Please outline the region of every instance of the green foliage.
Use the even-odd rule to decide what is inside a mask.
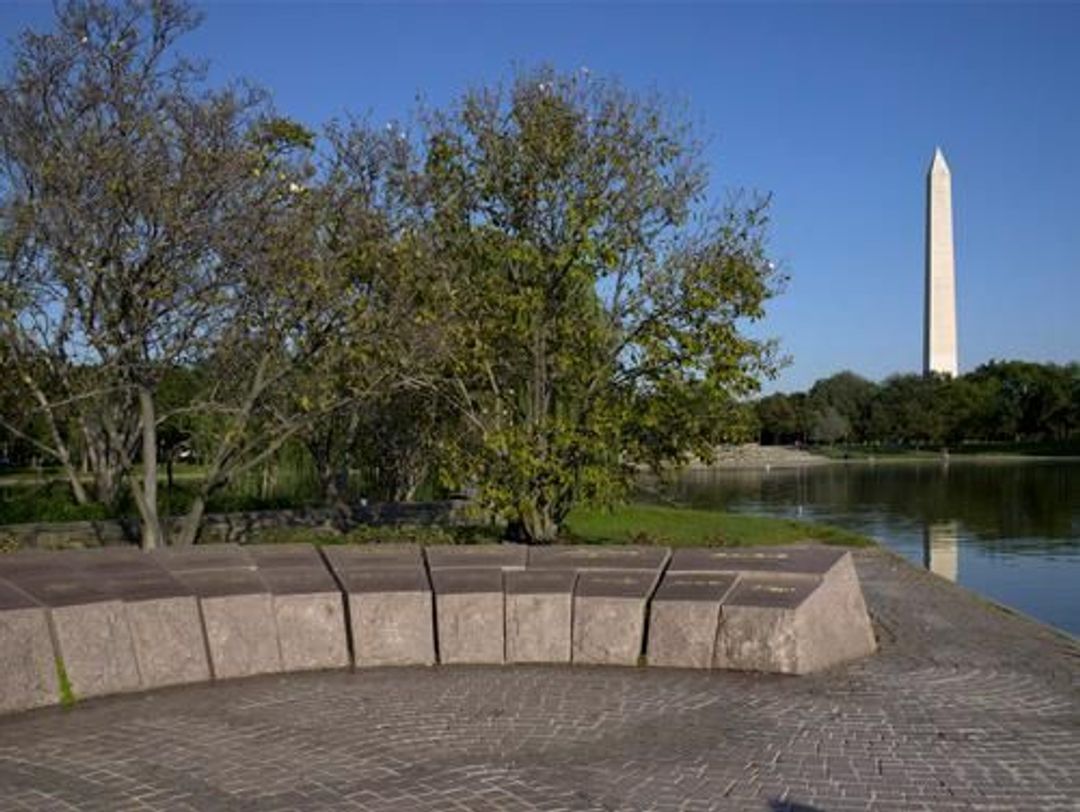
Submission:
[[[42,486],[32,485],[22,485],[0,488],[0,524],[11,524],[39,522],[89,521],[110,518],[111,512],[107,506],[97,503],[78,505],[72,498],[69,489],[57,482],[51,482]]]
[[[499,529],[489,526],[474,526],[448,527],[432,525],[418,525],[400,524],[396,525],[358,526],[345,533],[324,528],[306,528],[302,527],[272,528],[257,531],[250,539],[251,543],[310,543],[324,545],[351,544],[410,543],[426,545],[494,543],[502,540]]]
[[[976,442],[1065,443],[1080,432],[1080,365],[1039,364],[1016,361],[992,361],[956,378],[940,375],[894,375],[877,385],[846,371],[816,382],[808,393],[776,394],[758,400],[755,405],[761,440],[768,444],[810,441],[830,444],[841,441],[897,447],[954,446]]]
[[[773,369],[772,345],[745,337],[739,327],[762,316],[764,304],[781,280],[766,257],[767,199],[735,198],[717,211],[706,204],[707,175],[690,128],[655,98],[637,96],[613,83],[544,69],[519,74],[509,88],[483,88],[467,94],[453,111],[427,117],[425,171],[429,182],[436,252],[443,264],[452,358],[446,388],[464,417],[465,432],[447,444],[447,468],[452,478],[476,482],[481,500],[510,523],[511,533],[530,540],[551,539],[576,502],[609,503],[625,495],[635,463],[657,464],[708,451],[718,440],[738,436],[745,416],[736,403]]]
[[[553,539],[574,504],[612,504],[625,495],[636,469],[708,454],[717,442],[746,436],[756,419],[742,404],[777,364],[773,344],[746,334],[784,280],[767,258],[768,198],[735,193],[722,205],[713,201],[698,139],[684,116],[658,97],[633,93],[615,82],[546,68],[518,73],[507,86],[477,88],[444,110],[420,111],[416,136],[400,128],[373,129],[357,119],[328,124],[322,137],[270,106],[267,93],[245,83],[216,88],[173,48],[200,20],[187,0],[83,0],[58,6],[54,32],[24,35],[0,93],[0,350],[7,377],[0,395],[1,451],[26,463],[47,459],[61,470],[81,511],[139,515],[144,545],[162,542],[160,516],[188,511],[178,540],[192,542],[205,510],[281,506],[310,495],[293,488],[280,500],[273,483],[301,443],[319,482],[315,497],[338,505],[352,496],[350,476],[377,498],[409,499],[438,475],[443,488],[467,489],[523,540]],[[178,461],[194,458],[204,469],[198,481],[175,482]],[[237,492],[250,477],[261,477],[257,495]],[[164,463],[167,486],[159,493],[158,463]]]

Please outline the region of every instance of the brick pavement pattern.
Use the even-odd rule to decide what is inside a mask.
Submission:
[[[1002,611],[881,551],[866,551],[855,558],[881,646],[879,655],[809,677],[635,668],[542,666],[399,668],[279,675],[91,700],[70,711],[52,708],[0,719],[0,810],[478,810],[954,810],[1080,810],[1080,646],[1040,626]]]

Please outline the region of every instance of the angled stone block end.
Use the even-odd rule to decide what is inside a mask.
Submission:
[[[439,658],[442,664],[482,663],[495,664],[503,663],[505,658],[505,628],[503,574],[499,569],[468,569],[458,568],[432,571],[432,583],[435,595]]]
[[[55,656],[48,623],[47,610],[36,601],[12,585],[0,581],[0,714],[59,703],[60,699]]]
[[[579,572],[575,589],[573,627],[573,663],[581,664],[636,665],[642,654],[647,603],[656,585],[657,573],[645,571],[590,571]]]
[[[846,552],[825,575],[821,584],[797,613],[796,625],[799,644],[799,673],[808,673],[873,654],[876,650],[876,641],[851,554]]]
[[[735,585],[738,576],[726,573],[668,573],[664,577],[650,605],[647,656],[649,665],[692,668],[712,668],[722,601]]]
[[[544,571],[505,572],[506,660],[512,663],[570,663],[572,655],[573,592],[577,574],[573,571],[545,570]]]
[[[812,560],[821,566],[805,568],[821,574],[799,574],[787,568],[774,572],[745,572],[737,586],[723,601],[714,662],[717,667],[792,674],[809,673],[872,654],[877,646],[850,552],[831,550],[815,552]]]

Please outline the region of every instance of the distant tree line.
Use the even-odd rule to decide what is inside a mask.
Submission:
[[[637,466],[681,459],[747,433],[745,400],[776,367],[773,344],[744,333],[784,281],[766,255],[768,199],[745,194],[714,203],[698,138],[664,101],[581,71],[523,70],[507,84],[475,88],[444,109],[420,108],[408,123],[374,126],[362,118],[334,121],[314,132],[274,108],[267,93],[247,83],[211,88],[200,65],[177,54],[175,41],[198,24],[198,14],[182,0],[77,0],[59,5],[54,31],[21,35],[0,93],[0,448],[11,463],[36,459],[60,469],[76,503],[135,504],[145,547],[195,541],[208,500],[239,477],[272,472],[286,449],[307,454],[327,503],[342,499],[350,474],[365,470],[373,496],[408,499],[423,481],[469,490],[520,539],[550,540],[575,502],[608,502],[625,493]],[[198,462],[202,476],[180,533],[165,539],[158,476],[181,457]]]
[[[817,381],[807,392],[768,395],[754,403],[760,441],[764,444],[816,443],[867,443],[903,446],[945,446],[968,442],[1050,442],[1070,440],[1080,435],[1080,364],[1043,364],[1020,361],[992,361],[956,378],[942,375],[894,375],[877,384],[848,371]]]

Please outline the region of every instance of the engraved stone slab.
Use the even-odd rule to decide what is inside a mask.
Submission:
[[[757,572],[777,574],[801,574],[824,575],[847,553],[843,550],[819,545],[765,547],[753,548],[679,548],[674,551],[668,571],[673,573],[686,572]]]
[[[57,568],[53,573],[19,577],[16,585],[48,608],[58,655],[62,661],[75,697],[80,698],[137,690],[141,683],[132,637],[123,603],[93,583],[88,576]]]
[[[432,593],[426,572],[420,567],[394,567],[380,566],[374,569],[337,569],[340,561],[332,560],[339,579],[347,595],[348,613],[353,645],[354,663],[358,666],[407,665],[431,665],[435,663],[434,611]]]
[[[738,576],[728,573],[668,573],[663,578],[650,605],[647,650],[648,663],[652,665],[693,668],[708,668],[712,666],[722,601],[735,585]]]
[[[205,544],[186,547],[168,547],[156,550],[149,554],[163,567],[170,572],[180,572],[227,569],[252,569],[255,565],[253,560],[243,548],[231,543],[223,544]]]
[[[0,577],[15,581],[24,576],[31,576],[50,575],[60,570],[69,571],[67,553],[55,551],[42,551],[32,550],[0,555]]]
[[[244,569],[195,569],[174,572],[175,577],[199,597],[213,674],[217,680],[280,671],[282,666],[271,594],[256,571]]]
[[[314,545],[299,543],[281,543],[279,544],[257,544],[248,546],[244,550],[261,571],[283,568],[293,569],[303,567],[326,571],[326,567],[318,550]]]
[[[386,544],[346,545],[328,545],[322,548],[323,554],[335,573],[341,574],[346,571],[359,570],[365,571],[380,568],[424,568],[424,559],[421,547],[415,544]]]
[[[722,604],[722,617],[716,644],[714,665],[720,668],[781,673],[800,673],[798,658],[799,641],[796,625],[796,611],[821,584],[821,579],[812,575],[799,578],[773,576],[765,574],[752,574],[744,577]]]
[[[579,574],[575,589],[573,627],[573,663],[635,665],[642,653],[647,602],[655,587],[658,576],[656,572],[610,571],[584,571]]]
[[[154,572],[162,572],[157,559],[137,548],[127,547],[105,547],[103,548],[68,551],[63,553],[64,567],[86,575],[95,577]]]
[[[503,663],[505,655],[505,629],[503,575],[500,569],[457,569],[433,570],[431,577],[435,593],[439,659],[442,664],[472,663]]]
[[[527,570],[505,572],[506,660],[513,663],[567,663],[571,662],[572,642],[573,591],[577,575],[573,570]]]
[[[602,569],[641,570],[659,570],[664,566],[670,555],[670,551],[667,547],[635,546],[605,547],[601,546],[572,546],[553,545],[529,549],[528,564],[529,569],[575,569],[579,570]]]
[[[0,713],[22,710],[58,703],[60,699],[55,658],[46,609],[35,600],[11,584],[0,579]]]
[[[528,550],[525,546],[514,544],[485,544],[483,545],[443,545],[427,547],[425,553],[429,567],[433,571],[442,569],[465,568],[497,568],[507,570],[522,569],[526,566]]]
[[[323,568],[316,552],[315,567],[309,557],[306,565],[289,568],[280,565],[284,559],[278,559],[270,569],[261,569],[264,562],[260,561],[260,573],[273,598],[273,606],[283,667],[287,671],[345,667],[349,664],[349,658],[343,598],[332,576]]]

